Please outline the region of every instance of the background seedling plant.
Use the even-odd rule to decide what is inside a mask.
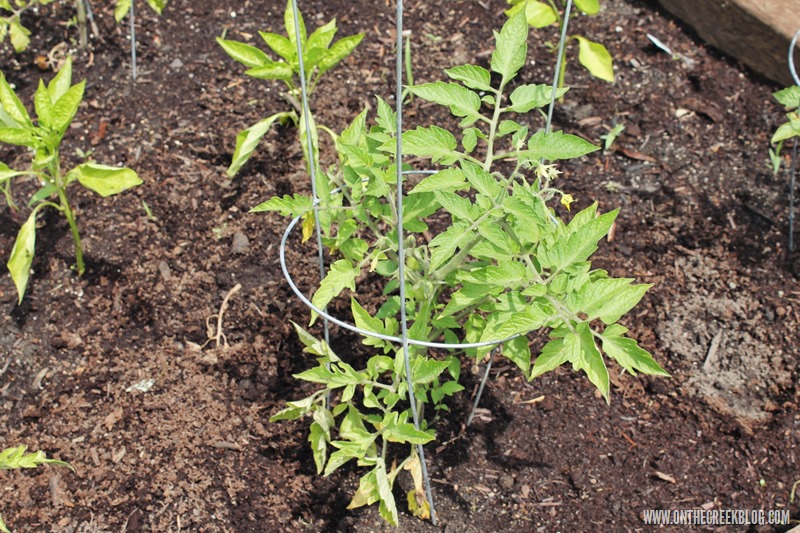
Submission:
[[[493,341],[503,341],[502,351],[530,380],[567,362],[582,370],[608,401],[609,376],[601,349],[627,371],[668,375],[617,321],[639,301],[649,286],[611,277],[604,270],[593,269],[589,259],[613,223],[618,211],[599,214],[595,203],[564,223],[550,206],[556,199],[569,209],[573,197],[554,186],[558,170],[542,161],[576,158],[598,149],[580,138],[562,133],[534,132],[512,118],[549,104],[552,88],[542,85],[509,86],[526,61],[528,26],[523,13],[517,13],[498,32],[489,70],[473,64],[444,70],[451,81],[423,84],[408,88],[416,97],[448,107],[454,116],[461,119],[459,137],[440,126],[421,127],[402,133],[403,153],[428,159],[443,169],[415,184],[404,201],[402,214],[397,212],[395,174],[396,116],[386,103],[378,98],[376,123],[368,128],[366,110],[338,137],[339,169],[317,173],[318,209],[310,197],[298,194],[270,199],[252,211],[277,211],[296,220],[310,214],[319,218],[323,242],[335,260],[310,301],[320,310],[346,289],[351,291],[351,309],[355,326],[382,336],[363,339],[376,353],[359,369],[336,355],[327,344],[296,325],[306,352],[316,355],[319,365],[295,376],[299,379],[320,384],[323,388],[272,416],[272,421],[312,416],[310,441],[318,472],[327,475],[351,460],[368,469],[348,508],[378,503],[382,517],[397,525],[398,513],[391,487],[401,470],[409,470],[414,487],[408,494],[409,510],[423,519],[432,513],[422,488],[422,465],[414,447],[436,439],[430,424],[447,406],[443,399],[462,390],[459,359],[453,354],[437,359],[415,341],[408,352],[417,411],[422,413],[418,428],[413,423],[403,352],[391,341],[400,335],[399,312],[403,304],[410,324],[407,337],[416,341],[486,343],[465,353],[479,358],[487,354]],[[377,310],[368,309],[358,288],[378,277],[385,281],[386,302]],[[533,363],[526,333],[546,327],[551,338]],[[400,299],[398,224],[404,229],[406,301]],[[423,236],[433,219],[446,228],[428,242]]]
[[[26,453],[27,447],[24,445],[12,448],[8,448],[0,452],[0,470],[6,470],[24,468],[36,468],[41,465],[46,464],[68,468],[74,472],[76,471],[69,463],[53,459],[48,459],[45,453],[41,451],[30,453]],[[11,533],[5,524],[0,515],[0,532],[5,533]]]
[[[294,16],[291,1],[287,1],[284,17],[286,36],[260,30],[260,35],[270,49],[280,58],[276,61],[259,48],[242,42],[217,38],[218,43],[228,55],[248,68],[245,74],[254,78],[282,81],[287,89],[286,97],[301,114],[299,77],[300,67],[297,38],[299,34],[306,79],[310,81],[307,94],[312,94],[321,77],[352,52],[363,38],[363,33],[349,36],[333,42],[337,29],[335,18],[308,35],[302,15],[298,10],[297,16],[299,28],[295,28]],[[233,177],[249,159],[262,138],[276,121],[285,122],[290,120],[299,126],[298,133],[301,140],[305,138],[305,118],[293,110],[275,114],[260,121],[238,134],[231,165],[227,171],[228,176]],[[318,150],[317,126],[310,115],[309,121],[315,155]],[[306,144],[302,142],[305,159],[309,161]],[[318,128],[327,131],[335,138],[335,134],[322,126]]]
[[[35,176],[41,186],[31,197],[27,205],[33,209],[18,234],[7,265],[18,292],[20,303],[27,286],[35,250],[37,212],[46,207],[51,207],[63,214],[69,225],[73,237],[77,271],[80,276],[85,270],[81,240],[74,212],[66,193],[67,187],[75,181],[104,197],[114,195],[143,183],[132,169],[106,166],[91,162],[81,163],[65,174],[61,167],[60,144],[82,101],[85,81],[72,85],[72,62],[69,58],[48,85],[41,81],[34,97],[37,120],[36,125],[2,73],[0,71],[0,142],[29,148],[32,154],[32,163],[29,169],[15,170],[0,161],[0,186],[9,206],[16,209],[11,188],[13,179],[25,176]]]
[[[612,56],[603,44],[592,41],[582,35],[570,35],[567,39],[577,41],[579,50],[578,61],[592,76],[611,83],[615,81]],[[562,14],[566,2],[560,2],[560,6],[555,0],[543,2],[536,0],[507,0],[513,6],[506,12],[510,17],[520,12],[524,14],[529,25],[535,28],[541,28],[555,24],[560,28],[563,27],[564,21]],[[573,0],[578,10],[587,15],[596,15],[600,9],[599,0]],[[561,67],[558,74],[558,87],[563,88],[566,70],[566,62],[562,56],[560,63]],[[551,43],[545,43],[553,52],[557,52],[557,47]],[[561,53],[566,55],[566,49]]]
[[[0,0],[0,44],[8,36],[13,47],[16,52],[21,52],[26,50],[30,42],[29,36],[32,33],[22,25],[20,17],[24,11],[40,5],[47,5],[54,0]]]

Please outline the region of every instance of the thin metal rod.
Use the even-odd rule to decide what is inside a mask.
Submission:
[[[289,235],[300,222],[302,217],[296,217],[288,225],[282,237],[279,249],[279,260],[284,277],[294,293],[306,306],[327,319],[332,323],[349,330],[365,336],[381,339],[399,344],[403,342],[402,338],[365,330],[332,316],[312,303],[297,286],[288,270],[288,265],[286,259],[286,247]],[[480,348],[505,343],[521,335],[518,334],[504,339],[472,343],[455,344],[424,341],[410,338],[406,339],[409,345],[421,346],[429,348],[438,348],[451,350],[473,348]]]
[[[313,200],[315,205],[319,203],[316,180],[317,176],[316,170],[317,164],[315,159],[314,146],[310,118],[310,109],[308,101],[308,93],[303,54],[303,48],[304,44],[300,32],[297,0],[292,0],[293,16],[296,47],[300,73],[302,105],[302,111],[306,134],[308,161]],[[314,211],[320,281],[324,280],[326,271],[319,218]],[[327,318],[323,316],[324,337],[325,343],[330,344],[329,323]]]
[[[485,371],[481,381],[470,413],[467,420],[466,425],[469,426],[473,420],[478,407],[486,383],[496,354],[499,350],[499,347],[495,347],[490,353],[490,357],[485,369]]]
[[[795,136],[793,147],[792,158],[790,168],[790,187],[789,210],[788,223],[789,227],[788,232],[788,253],[792,254],[794,250],[794,209],[795,186],[798,152],[798,140]]]
[[[398,243],[398,264],[400,309],[402,344],[406,377],[408,385],[408,396],[415,428],[419,431],[420,425],[414,390],[414,385],[410,362],[408,329],[406,307],[405,254],[405,249],[403,225],[403,182],[402,159],[403,63],[403,0],[397,0],[396,7],[396,89],[395,93],[396,103],[396,192],[397,220],[396,227]],[[429,477],[423,448],[422,444],[416,444],[417,451],[420,461],[426,496],[429,505],[432,524],[437,525],[437,520]]]
[[[547,118],[545,132],[550,134],[553,112],[557,93],[559,76],[564,57],[564,51],[567,35],[567,31],[572,4],[572,0],[568,0],[566,5],[559,44],[557,60],[552,88],[551,97]]]
[[[135,1],[131,1],[129,14],[130,18],[130,27],[131,49],[131,56],[132,80],[135,82],[137,78],[137,66],[136,45],[135,22]]]

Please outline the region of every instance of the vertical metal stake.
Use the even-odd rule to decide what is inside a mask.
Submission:
[[[131,49],[132,80],[135,82],[137,78],[136,44],[135,25],[135,1],[131,1],[129,16],[130,16],[130,27]]]
[[[314,146],[311,129],[310,118],[310,109],[308,101],[308,93],[303,54],[302,53],[304,44],[299,29],[299,12],[297,0],[292,0],[293,17],[298,64],[300,72],[302,107],[302,119],[305,124],[308,161],[313,200],[313,205],[317,207],[318,201],[316,178],[316,171],[317,163],[314,157]],[[325,264],[323,247],[321,237],[321,229],[316,207],[314,212],[320,281],[325,278]],[[325,343],[330,346],[329,321],[324,317],[323,322]],[[327,405],[330,406],[330,392],[327,398]],[[327,368],[330,370],[330,363]]]
[[[789,227],[788,232],[788,252],[791,256],[794,250],[794,209],[795,185],[797,165],[798,149],[798,139],[796,136],[794,140],[792,158],[790,169],[790,189],[789,210],[788,223]]]
[[[491,350],[489,360],[487,364],[474,401],[472,409],[467,420],[466,425],[469,426],[473,420],[481,398],[486,383],[496,354],[499,352],[499,347],[496,347]]]
[[[399,289],[402,341],[406,378],[408,385],[408,396],[415,428],[420,430],[419,418],[414,391],[414,386],[409,357],[408,328],[406,310],[405,251],[403,225],[403,185],[402,162],[402,121],[403,99],[402,91],[403,73],[403,0],[397,0],[396,11],[396,95],[396,183],[397,195],[396,204],[397,208],[398,270],[400,285]],[[423,446],[418,443],[417,450],[420,461],[427,500],[430,508],[431,521],[433,525],[437,525],[437,520]]]
[[[566,5],[559,44],[557,59],[553,84],[552,86],[551,99],[548,111],[546,124],[545,133],[550,133],[553,113],[557,92],[559,75],[564,55],[564,49],[566,41],[567,31],[572,4],[572,0],[568,0]]]

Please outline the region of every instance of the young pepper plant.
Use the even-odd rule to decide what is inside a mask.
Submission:
[[[69,57],[58,73],[47,85],[41,80],[34,97],[37,120],[36,125],[2,73],[0,71],[0,142],[30,148],[33,157],[30,168],[16,171],[0,161],[0,186],[10,206],[14,208],[11,184],[13,179],[23,176],[36,176],[41,186],[31,197],[27,205],[33,209],[19,231],[7,265],[18,292],[20,303],[28,283],[35,250],[36,221],[39,211],[46,207],[53,207],[66,218],[73,238],[77,272],[81,276],[85,270],[81,240],[74,212],[66,193],[68,186],[75,182],[104,197],[114,195],[143,183],[132,169],[107,166],[90,162],[82,163],[65,173],[61,169],[60,144],[82,101],[85,81],[72,85],[72,63]]]
[[[8,448],[0,452],[0,470],[6,470],[24,468],[36,468],[44,464],[63,467],[67,468],[75,472],[75,469],[68,463],[63,461],[47,458],[45,453],[41,451],[30,453],[26,453],[27,447],[23,445],[12,448]],[[0,515],[0,532],[5,533],[11,533],[4,522]]]
[[[288,0],[284,14],[285,37],[275,33],[260,31],[260,35],[270,49],[280,58],[276,61],[258,47],[237,41],[217,37],[217,42],[230,57],[247,67],[245,74],[253,78],[282,81],[288,90],[286,97],[298,111],[302,112],[299,102],[301,96],[299,79],[300,65],[297,53],[297,35],[299,30],[305,79],[310,80],[307,93],[312,94],[321,77],[351,53],[363,39],[364,34],[352,35],[333,42],[337,29],[335,18],[308,35],[302,14],[298,11],[297,16],[299,29],[295,27],[292,3]],[[310,161],[305,140],[305,119],[293,110],[278,113],[261,120],[238,134],[231,164],[227,171],[228,176],[233,177],[250,158],[260,141],[276,121],[285,122],[290,120],[300,126],[298,131],[306,161]],[[317,127],[311,115],[309,120],[313,142],[313,151],[317,155]],[[335,138],[334,134],[326,128],[318,126],[330,133]]]
[[[612,56],[603,44],[592,41],[582,35],[570,35],[567,39],[577,41],[579,50],[578,61],[592,76],[611,83],[615,81]],[[529,26],[536,28],[541,28],[555,24],[560,28],[563,24],[562,9],[554,0],[547,0],[543,2],[536,0],[507,0],[512,6],[506,13],[510,16],[520,12],[524,13]],[[596,15],[600,9],[599,0],[575,0],[575,5],[579,11],[587,15]],[[562,60],[558,80],[558,87],[563,88],[567,62]],[[558,49],[551,44],[547,44],[552,50]]]
[[[640,300],[650,285],[633,283],[631,278],[611,278],[606,271],[592,268],[590,258],[616,218],[617,210],[600,214],[595,203],[564,222],[550,205],[555,199],[569,209],[574,198],[556,187],[557,168],[542,162],[576,158],[598,149],[583,139],[561,132],[532,134],[517,118],[549,104],[551,89],[545,85],[510,85],[526,62],[528,25],[522,12],[512,16],[497,35],[489,70],[477,65],[464,65],[444,70],[450,81],[411,86],[410,92],[421,99],[446,106],[460,121],[459,136],[437,125],[402,132],[403,152],[437,163],[442,169],[411,187],[399,214],[396,207],[395,156],[396,136],[394,112],[379,98],[374,126],[368,127],[366,110],[337,139],[339,169],[317,174],[318,210],[312,211],[312,198],[302,195],[275,197],[253,209],[301,218],[315,212],[324,234],[322,241],[336,259],[311,299],[321,309],[347,289],[351,294],[352,319],[359,328],[395,338],[400,334],[399,310],[405,304],[411,339],[452,343],[502,341],[502,352],[531,380],[566,363],[586,374],[608,402],[610,393],[609,374],[601,350],[628,372],[667,375],[649,354],[624,334],[628,330],[617,321]],[[398,514],[391,488],[401,469],[409,470],[415,487],[407,494],[410,511],[425,518],[431,513],[422,492],[420,463],[413,447],[435,439],[425,407],[436,413],[447,409],[444,399],[460,391],[460,360],[452,354],[440,360],[418,346],[410,346],[410,365],[417,411],[423,413],[419,428],[412,426],[403,350],[383,339],[367,337],[363,342],[377,351],[360,370],[336,356],[325,342],[296,327],[306,351],[317,356],[319,365],[294,377],[322,385],[322,389],[274,414],[273,421],[312,416],[310,441],[319,472],[328,475],[350,460],[368,468],[349,507],[378,503],[381,516],[396,525]],[[372,283],[376,277],[384,279],[385,303],[375,311],[363,306],[362,280]],[[398,225],[404,229],[406,302],[398,298],[399,274]],[[534,361],[526,334],[546,328],[551,338]],[[428,241],[426,234],[431,220],[444,229]],[[465,350],[468,356],[483,358],[491,347]],[[330,391],[335,402],[329,406],[325,398]]]

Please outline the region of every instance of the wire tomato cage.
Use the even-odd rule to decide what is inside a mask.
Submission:
[[[503,339],[469,343],[457,343],[435,342],[410,338],[406,311],[405,250],[403,224],[397,223],[399,302],[401,336],[392,336],[363,329],[329,314],[326,309],[319,308],[297,287],[287,265],[286,250],[289,237],[301,220],[302,216],[298,216],[289,223],[282,237],[279,250],[280,265],[285,279],[294,293],[305,305],[323,318],[324,341],[330,345],[330,323],[364,336],[385,340],[402,346],[405,372],[408,387],[408,400],[412,413],[414,428],[420,430],[420,420],[414,396],[414,384],[410,367],[409,346],[417,346],[427,348],[453,350],[492,347],[467,423],[468,426],[474,417],[495,356],[502,344],[520,336],[519,334]],[[316,242],[320,279],[324,279],[326,270],[319,217],[315,213],[321,208],[316,183],[317,174],[311,125],[306,75],[302,51],[303,42],[300,35],[298,0],[291,0],[301,89],[302,118],[305,128],[309,170],[312,192]],[[403,177],[407,175],[422,175],[437,174],[438,170],[402,170],[403,94],[403,0],[396,0],[396,75],[395,92],[396,114],[396,149],[395,153],[396,187],[395,212],[402,217],[404,196]],[[558,76],[563,58],[567,31],[573,0],[567,0],[563,19],[550,101],[546,122],[545,133],[550,132],[558,85]],[[424,485],[432,523],[436,526],[437,520],[423,446],[417,443],[416,448],[420,460]],[[334,189],[330,194],[340,194],[342,190]]]
[[[790,170],[790,196],[789,200],[788,231],[788,245],[787,250],[790,257],[794,250],[794,213],[796,176],[798,152],[798,137],[794,138]],[[797,42],[800,37],[800,28],[794,35],[790,43],[788,54],[788,64],[794,83],[800,87],[800,78],[797,72],[794,59],[794,52]]]

